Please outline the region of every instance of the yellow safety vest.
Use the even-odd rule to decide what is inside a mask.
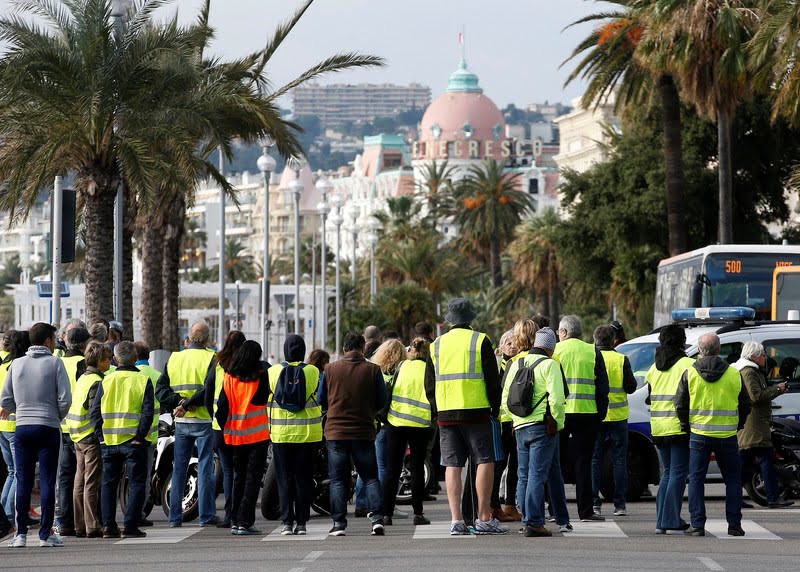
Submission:
[[[153,422],[151,426],[151,430],[146,439],[151,443],[156,444],[158,440],[158,429],[160,410],[160,402],[155,394],[155,388],[162,373],[157,370],[148,364],[143,364],[135,366],[142,373],[148,376],[154,391],[154,411]]]
[[[463,328],[454,328],[434,341],[434,349],[432,359],[436,377],[435,392],[437,410],[442,411],[478,409],[489,409],[490,405],[487,394],[482,365],[481,346],[487,334]]]
[[[403,361],[399,367],[396,380],[393,387],[391,401],[388,412],[387,421],[395,427],[413,427],[422,428],[429,427],[431,423],[431,406],[427,398],[425,390],[425,383],[426,361],[419,359]]]
[[[518,370],[518,365],[523,362],[518,361],[530,354],[528,350],[523,350],[508,360],[505,372],[503,376],[503,384],[499,420],[502,422],[509,422],[513,420],[512,415],[509,411],[507,405],[507,399],[511,383]]]
[[[91,435],[94,429],[90,419],[90,413],[91,403],[84,407],[91,389],[98,383],[102,381],[103,376],[95,373],[85,373],[76,382],[75,390],[72,395],[72,403],[66,418],[66,422],[72,442],[78,442]]]
[[[583,414],[597,413],[597,406],[595,398],[595,367],[596,351],[593,345],[576,338],[571,338],[557,343],[554,353],[554,357],[562,365],[569,392],[567,397],[566,414],[576,413]]]
[[[167,363],[167,371],[170,381],[170,388],[184,399],[188,399],[203,388],[206,375],[212,360],[215,355],[214,351],[207,348],[201,349],[188,349],[178,352],[172,353]],[[211,420],[210,414],[205,406],[198,406],[192,411],[187,411],[184,417]]]
[[[0,420],[0,432],[14,432],[16,427],[16,417],[14,413],[10,413],[8,420]],[[9,361],[4,363],[0,363],[0,393],[1,393],[6,381],[9,367],[13,361]]]
[[[672,367],[664,371],[659,370],[653,364],[646,374],[645,379],[650,385],[650,417],[651,433],[653,437],[660,437],[685,434],[681,429],[675,408],[674,400],[682,374],[693,366],[694,360],[687,357],[682,357]]]
[[[694,367],[687,369],[688,385],[690,400],[690,408],[689,415],[691,432],[696,434],[710,437],[723,438],[731,437],[736,435],[739,421],[738,402],[738,397],[742,387],[741,373],[730,365],[721,378],[714,382],[708,382],[703,379]]]
[[[532,413],[525,417],[520,417],[511,413],[514,428],[533,423],[543,422],[551,396],[556,407],[551,408],[551,414],[557,422],[557,429],[563,429],[564,423],[564,410],[565,406],[564,385],[559,364],[555,360],[536,354],[525,357],[522,361],[518,361],[518,367],[523,365],[529,367],[534,364],[534,383],[532,399],[532,405],[537,405]],[[544,394],[549,392],[549,397],[543,399]]]
[[[70,390],[74,395],[77,379],[77,370],[79,362],[85,359],[83,356],[79,355],[78,356],[60,357],[64,365],[70,384]],[[61,423],[61,428],[63,433],[70,433],[65,419]]]
[[[269,405],[269,419],[271,440],[275,443],[305,443],[320,442],[322,438],[322,410],[317,401],[317,393],[319,382],[319,371],[315,366],[301,362],[289,362],[289,365],[297,366],[302,365],[305,377],[306,391],[306,407],[298,412],[291,412],[275,404],[273,400],[279,377],[284,367],[282,363],[271,366],[268,371],[271,394]]]
[[[212,428],[218,431],[222,429],[216,419],[217,404],[224,385],[224,371],[221,366],[217,363],[215,373],[215,378],[214,393],[212,417]]]
[[[605,365],[609,382],[609,401],[607,414],[604,421],[622,421],[629,419],[629,408],[627,395],[623,387],[623,374],[625,355],[613,350],[602,350],[601,352]]]
[[[102,379],[103,396],[102,394],[100,409],[103,420],[103,426],[102,430],[105,444],[110,446],[122,444],[134,438],[137,431],[142,413],[143,401],[147,385],[152,382],[144,373],[118,370]]]

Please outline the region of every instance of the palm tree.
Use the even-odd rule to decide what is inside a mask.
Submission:
[[[386,211],[376,211],[371,215],[381,223],[380,229],[380,236],[393,240],[402,240],[417,235],[421,230],[418,220],[418,216],[421,210],[419,203],[410,196],[405,195],[394,198],[388,198],[387,201]]]
[[[455,173],[455,167],[449,165],[447,160],[440,162],[434,160],[423,165],[420,172],[420,178],[415,181],[416,194],[426,202],[427,208],[426,216],[435,227],[442,217],[452,213],[452,179]]]
[[[537,302],[537,310],[542,315],[550,317],[551,323],[557,323],[560,311],[560,300],[563,280],[561,264],[555,240],[558,234],[559,220],[555,212],[549,209],[542,216],[525,220],[517,229],[516,237],[509,248],[513,263],[512,272],[515,280],[532,291]]]
[[[226,279],[232,283],[237,281],[248,282],[252,282],[256,280],[255,258],[248,252],[239,239],[235,238],[227,238],[225,246],[225,267]]]
[[[496,160],[489,159],[482,165],[474,165],[469,168],[467,177],[461,181],[455,193],[458,208],[455,213],[455,221],[459,226],[466,244],[473,242],[488,251],[493,285],[499,288],[502,284],[501,251],[504,245],[510,241],[517,226],[525,215],[533,210],[533,203],[529,194],[519,191],[517,181],[519,174],[507,174]]]
[[[184,235],[181,247],[183,266],[184,271],[194,270],[198,265],[202,266],[204,262],[202,258],[201,251],[206,247],[207,237],[205,232],[201,229],[196,221],[192,220],[184,221]]]
[[[660,99],[663,129],[663,147],[666,170],[665,184],[666,190],[669,253],[672,257],[687,250],[687,235],[684,211],[680,98],[674,79],[654,58],[646,58],[639,49],[645,31],[647,11],[653,8],[654,0],[612,0],[620,6],[619,10],[590,15],[575,22],[571,26],[600,20],[604,23],[592,31],[575,49],[567,61],[582,57],[566,81],[565,86],[578,78],[590,80],[581,102],[586,109],[604,102],[617,89],[616,109],[648,103],[657,92]],[[655,49],[658,45],[651,40],[650,49]]]
[[[719,203],[719,243],[726,244],[732,243],[732,181],[731,130],[733,118],[740,103],[753,89],[752,78],[748,71],[746,45],[756,27],[757,15],[750,0],[655,0],[655,8],[648,12],[647,22],[648,36],[643,42],[643,52],[659,60],[677,80],[683,97],[695,105],[699,113],[717,121],[718,135]]]

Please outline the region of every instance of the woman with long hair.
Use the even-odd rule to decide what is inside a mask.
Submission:
[[[406,348],[399,339],[389,339],[381,344],[369,360],[380,367],[388,390],[398,366],[406,359]],[[378,430],[375,441],[375,446],[381,486],[384,487],[388,473],[387,448],[387,434],[383,429],[386,422],[386,407],[384,410],[378,413]],[[366,516],[367,510],[367,502],[366,491],[360,475],[356,483],[356,516]],[[404,519],[407,515],[398,511],[398,515]],[[390,512],[386,515],[392,516]]]
[[[325,368],[330,362],[330,354],[323,349],[314,349],[310,354],[308,358],[308,364],[316,367],[319,372],[323,372]]]
[[[263,477],[270,440],[268,411],[269,385],[268,374],[261,359],[262,351],[261,345],[252,340],[247,340],[236,353],[224,375],[224,385],[219,397],[215,416],[222,430],[225,443],[231,448],[234,468],[231,513],[231,534],[244,535],[261,534],[260,530],[254,527],[256,504]]]
[[[237,330],[232,330],[227,335],[223,346],[216,356],[216,367],[210,368],[205,380],[205,406],[212,416],[212,426],[215,435],[214,446],[220,460],[223,474],[224,518],[217,526],[221,528],[229,528],[231,524],[231,511],[233,476],[233,466],[232,451],[225,443],[223,435],[215,416],[218,399],[224,383],[224,374],[230,366],[236,353],[245,342],[246,338],[242,332]]]
[[[389,388],[387,423],[383,430],[387,435],[387,452],[388,466],[384,497],[385,525],[391,525],[398,487],[406,449],[410,447],[411,461],[411,473],[412,505],[414,513],[414,525],[425,525],[431,523],[423,514],[423,500],[425,496],[424,468],[432,416],[431,406],[426,396],[425,387],[425,378],[434,376],[430,360],[430,343],[426,338],[418,337],[412,343],[408,358],[398,366],[393,384]]]

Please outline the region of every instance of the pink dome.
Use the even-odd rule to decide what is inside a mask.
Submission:
[[[500,160],[502,153],[501,146],[505,133],[505,124],[502,113],[493,101],[485,95],[478,85],[476,76],[467,70],[466,64],[463,60],[458,70],[451,76],[447,91],[436,98],[427,109],[420,125],[420,147],[418,154],[430,158],[442,159],[447,158],[483,158],[492,157]],[[470,142],[474,146],[477,141],[478,156],[469,151]],[[452,145],[457,141],[462,141],[457,146]],[[458,150],[463,151],[459,157]]]
[[[300,212],[306,212],[311,211],[316,212],[316,206],[321,200],[321,195],[316,188],[313,175],[309,165],[305,165],[300,172],[300,179],[304,186],[300,201]],[[296,178],[296,172],[287,166],[284,170],[280,178],[278,189],[289,189],[289,183]]]

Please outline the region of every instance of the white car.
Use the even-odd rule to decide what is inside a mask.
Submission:
[[[721,357],[732,364],[739,359],[742,346],[746,341],[756,341],[764,346],[768,359],[768,385],[788,380],[790,391],[780,396],[773,402],[774,415],[800,420],[800,326],[800,322],[757,322],[741,319],[698,319],[684,322],[687,341],[687,355],[695,358],[698,352],[697,341],[704,333],[715,332],[721,339]],[[628,357],[638,382],[638,390],[628,397],[630,407],[629,430],[629,481],[628,498],[632,500],[638,499],[649,484],[658,484],[660,477],[660,464],[656,449],[651,440],[649,407],[645,402],[647,395],[645,375],[654,362],[656,349],[659,345],[657,331],[628,341],[616,348]],[[712,458],[707,480],[721,480],[718,467]]]

